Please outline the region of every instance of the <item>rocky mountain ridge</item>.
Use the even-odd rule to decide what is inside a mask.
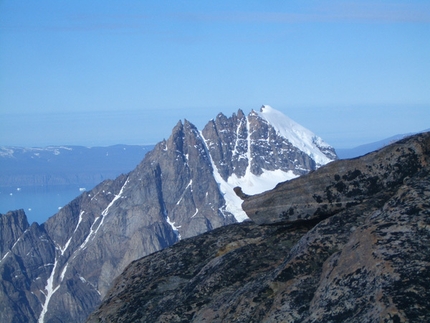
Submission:
[[[254,196],[245,196],[243,207],[252,221],[229,225],[180,242],[175,245],[131,263],[117,279],[101,305],[86,322],[341,322],[429,322],[430,316],[430,133],[423,133],[403,140],[375,152],[356,159],[335,161],[309,174],[281,184],[271,191]]]
[[[336,158],[335,151],[318,137],[270,107],[265,106],[258,112],[253,111],[247,116],[240,110],[229,118],[220,114],[200,131],[187,120],[178,122],[169,138],[157,144],[134,170],[113,180],[106,180],[72,201],[44,223],[29,225],[22,210],[1,215],[2,225],[13,227],[8,229],[0,228],[2,244],[0,258],[0,322],[82,322],[101,301],[111,286],[113,280],[132,261],[171,245],[182,239],[194,236],[225,225],[246,220],[247,216],[241,208],[242,202],[233,189],[238,183],[243,186],[245,193],[252,193],[272,188],[278,182],[304,174]],[[272,125],[269,121],[275,114],[277,123]],[[283,126],[288,126],[293,133],[286,130]]]

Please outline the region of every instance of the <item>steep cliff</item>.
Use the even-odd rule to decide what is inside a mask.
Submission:
[[[309,174],[279,185],[273,191],[245,198],[244,208],[252,221],[229,225],[180,242],[169,248],[132,262],[117,279],[101,305],[89,318],[87,322],[429,322],[430,315],[430,132],[408,138],[358,159],[333,162]]]

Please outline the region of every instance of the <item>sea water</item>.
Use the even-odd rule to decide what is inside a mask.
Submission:
[[[57,185],[53,186],[9,187],[0,187],[0,213],[3,214],[13,210],[23,209],[27,216],[29,224],[36,222],[40,224],[44,222],[50,217],[58,212],[59,210],[81,194],[86,190],[92,189],[92,187],[82,187],[75,185]]]

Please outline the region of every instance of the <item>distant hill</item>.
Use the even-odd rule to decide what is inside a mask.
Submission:
[[[358,157],[374,151],[386,146],[397,141],[409,136],[416,134],[417,133],[408,133],[404,134],[399,134],[379,141],[358,146],[353,148],[345,149],[335,149],[339,159],[346,159]],[[429,129],[423,130],[422,132],[430,131],[430,127]]]
[[[53,146],[41,148],[5,147],[0,147],[0,186],[4,187],[11,186],[21,187],[36,186],[71,185],[72,184],[93,186],[106,179],[113,179],[123,173],[127,173],[134,168],[153,147],[153,145],[115,145],[106,147],[60,146]]]

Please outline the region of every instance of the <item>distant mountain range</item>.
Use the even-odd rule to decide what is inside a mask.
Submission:
[[[25,209],[30,223],[35,221],[41,223],[54,214],[62,207],[78,196],[83,191],[91,189],[104,180],[113,179],[122,174],[126,174],[139,164],[147,152],[152,149],[154,145],[117,145],[106,147],[60,146],[51,146],[42,148],[0,147],[0,213],[18,209]]]
[[[39,148],[7,147],[0,147],[0,187],[52,186],[59,185],[69,185],[74,184],[92,187],[104,180],[116,178],[122,173],[127,173],[135,167],[143,159],[144,155],[154,147],[153,145],[117,145],[106,147],[58,146]]]
[[[242,197],[271,189],[280,182],[304,175],[338,158],[334,149],[310,131],[268,106],[263,107],[246,115],[240,110],[229,118],[220,113],[200,131],[187,120],[178,122],[169,138],[158,143],[143,159],[135,169],[112,180],[106,180],[69,203],[43,224],[29,224],[22,210],[0,215],[0,322],[82,322],[99,304],[111,286],[114,279],[132,261],[190,237],[230,224],[245,221],[248,217],[241,207],[242,200],[235,193],[235,186],[242,186]]]
[[[336,152],[340,160],[341,159],[345,159],[358,157],[374,151],[388,145],[393,143],[406,137],[416,134],[417,133],[409,133],[405,134],[398,134],[388,138],[378,141],[362,145],[352,148],[345,149],[341,149],[337,148]],[[430,129],[427,129],[421,132],[430,131]]]

